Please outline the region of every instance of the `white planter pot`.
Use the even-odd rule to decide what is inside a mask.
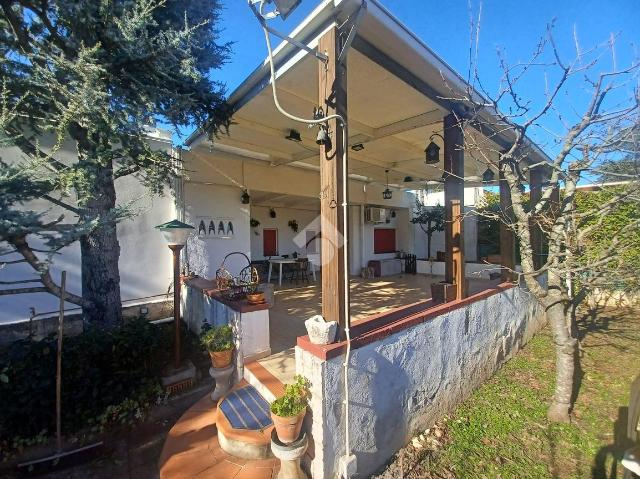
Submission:
[[[316,315],[305,321],[305,326],[309,336],[310,341],[314,344],[331,344],[335,339],[337,328],[337,322],[333,321],[327,323],[321,315]]]

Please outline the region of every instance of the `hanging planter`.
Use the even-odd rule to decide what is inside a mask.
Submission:
[[[261,224],[260,221],[254,218],[251,218],[250,221],[250,226],[254,228],[258,227]]]
[[[288,225],[292,230],[295,233],[297,233],[299,228],[299,226],[297,222],[297,220],[293,219],[295,220],[290,220],[288,223]]]

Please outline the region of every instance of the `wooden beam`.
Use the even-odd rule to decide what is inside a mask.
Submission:
[[[360,36],[356,36],[353,42],[353,48],[371,60],[397,77],[446,111],[456,112],[460,118],[466,117],[466,107],[462,101],[452,100],[443,97],[443,93],[438,91],[426,82],[385,53]],[[490,136],[492,140],[503,149],[508,149],[513,143],[494,127],[491,125],[482,125],[479,121],[475,121],[468,124],[485,136]]]
[[[343,178],[343,162],[347,161],[345,150],[343,144],[343,128],[339,121],[333,119],[328,122],[330,145],[320,145],[320,187],[322,282],[322,315],[326,321],[337,321],[343,338],[346,323],[345,304],[346,300],[344,283],[348,273],[344,267],[344,256],[346,252],[344,237],[342,203],[349,200],[343,197],[342,187],[347,178]],[[319,102],[326,115],[338,114],[347,120],[347,62],[338,62],[340,39],[337,28],[333,27],[319,39],[318,50],[330,57],[327,64],[319,63]]]
[[[513,280],[513,274],[512,272],[515,268],[515,236],[513,231],[505,222],[513,224],[514,218],[511,202],[511,194],[509,186],[502,171],[502,164],[500,164],[499,182],[500,208],[503,217],[500,223],[500,248],[502,271],[502,278],[505,282]]]
[[[456,115],[450,114],[444,118],[444,167],[446,176],[444,185],[445,201],[445,281],[455,285],[456,299],[460,300],[467,296],[467,284],[465,276],[464,235],[464,152],[463,148],[464,142],[464,135],[462,125]]]

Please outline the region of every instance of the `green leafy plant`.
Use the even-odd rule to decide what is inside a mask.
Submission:
[[[296,416],[307,408],[309,396],[309,381],[301,375],[294,376],[294,383],[285,385],[285,394],[272,402],[270,408],[272,413],[281,417],[291,417]]]
[[[251,218],[250,221],[250,226],[254,228],[259,226],[261,224],[260,221],[254,218]]]
[[[297,233],[299,228],[299,226],[297,220],[293,219],[294,220],[289,220],[288,225],[292,230],[293,232]]]
[[[210,352],[219,352],[232,350],[234,347],[233,331],[231,325],[225,325],[221,326],[215,326],[205,330],[201,337],[201,343],[205,349]]]
[[[413,213],[413,218],[411,219],[411,223],[419,225],[422,230],[427,236],[427,259],[431,259],[431,249],[432,237],[434,233],[444,231],[445,227],[444,208],[439,205],[433,207],[429,207],[416,200],[416,204]]]
[[[90,428],[95,431],[135,421],[141,418],[145,410],[157,404],[164,394],[160,386],[161,369],[171,360],[173,338],[173,325],[154,325],[143,319],[136,319],[109,330],[90,327],[78,336],[65,336],[62,351],[62,423],[63,435]],[[12,451],[45,441],[55,430],[55,406],[56,336],[52,334],[40,340],[27,339],[16,341],[0,351],[0,455],[0,461],[11,455]],[[183,333],[185,354],[191,358],[195,353],[202,354],[195,337],[184,328]]]

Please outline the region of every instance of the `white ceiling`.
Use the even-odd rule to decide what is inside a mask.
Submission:
[[[433,133],[442,134],[442,118],[446,113],[438,105],[356,50],[350,49],[348,61],[348,116],[350,143],[364,143],[364,150],[357,152],[349,150],[349,173],[366,177],[368,181],[382,184],[386,183],[385,170],[389,169],[389,183],[413,189],[417,188],[426,180],[438,180],[443,174],[442,151],[440,164],[435,167],[424,164],[424,149]],[[268,160],[274,165],[288,164],[295,166],[301,163],[317,165],[319,161],[319,148],[315,143],[317,128],[310,129],[285,117],[276,110],[270,88],[265,88],[237,111],[229,136],[220,136],[215,142],[268,155]],[[297,116],[310,117],[314,106],[318,103],[318,76],[319,62],[308,55],[277,80],[278,100],[286,110]],[[465,160],[465,177],[477,177],[486,169],[486,165],[475,160],[472,156],[483,157],[480,153],[476,155],[467,154]],[[482,137],[482,152],[496,159],[498,147]],[[291,128],[300,131],[303,141],[298,143],[285,139]],[[402,182],[407,175],[418,181],[408,184]],[[478,138],[475,132],[466,132],[470,138]],[[441,139],[434,136],[434,141],[442,147]]]

